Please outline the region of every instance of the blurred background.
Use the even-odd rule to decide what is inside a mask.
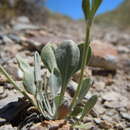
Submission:
[[[31,19],[35,21],[37,21],[36,19],[40,20],[38,21],[42,20],[42,22],[46,21],[46,19],[52,15],[58,16],[62,15],[67,17],[71,19],[77,20],[81,20],[83,19],[83,15],[81,7],[81,1],[83,0],[0,0],[0,17],[2,17],[1,21],[4,20],[4,21],[9,19],[18,15],[27,15]],[[103,2],[100,8],[97,13],[97,16],[95,22],[100,23],[104,22],[110,24],[115,24],[126,29],[130,22],[129,16],[129,12],[130,2],[129,0],[103,0]]]
[[[130,130],[130,61],[130,0],[103,0],[103,1],[96,15],[93,26],[92,25],[91,38],[92,56],[88,67],[86,67],[84,76],[87,77],[87,76],[91,77],[94,81],[94,85],[91,89],[87,97],[88,97],[94,94],[98,95],[99,99],[96,107],[89,117],[83,121],[91,123],[92,129],[99,130]],[[85,23],[84,18],[81,7],[82,0],[0,0],[0,63],[8,72],[17,81],[21,80],[22,76],[21,72],[18,67],[16,63],[16,55],[20,55],[21,57],[25,58],[30,65],[33,65],[34,61],[33,57],[35,50],[40,52],[44,45],[45,45],[49,42],[56,45],[61,43],[65,40],[72,40],[76,43],[82,43],[85,38]],[[4,107],[5,105],[18,99],[19,95],[9,83],[4,76],[0,73],[0,108]],[[0,130],[14,130],[14,129],[8,122],[2,126],[0,126]],[[16,109],[11,106],[11,110],[6,109],[8,112],[9,119],[13,119],[12,113],[16,115]],[[74,83],[70,86],[75,88],[79,77],[79,72],[72,79]],[[3,124],[3,118],[2,111],[0,114],[0,124]],[[30,124],[26,125],[30,127]],[[8,128],[9,124],[11,128]]]

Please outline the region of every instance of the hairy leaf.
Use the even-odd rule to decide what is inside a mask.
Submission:
[[[52,95],[54,99],[57,95],[60,89],[61,85],[61,78],[59,73],[55,68],[54,70],[51,74],[49,80],[49,84],[52,94]]]
[[[24,77],[23,82],[25,90],[27,90],[28,93],[35,95],[36,91],[36,88],[34,78],[34,68],[31,67],[25,60],[20,57],[17,57],[17,59],[19,66],[23,72],[24,73]]]
[[[38,53],[39,52],[35,52],[34,59],[34,63],[35,61],[34,66],[34,71],[35,81],[37,82],[41,81],[41,64],[40,66],[41,59]]]
[[[80,106],[77,105],[74,109],[72,113],[71,112],[71,117],[78,117],[79,113],[80,115],[81,113],[83,109],[83,108],[84,107]]]
[[[63,80],[67,81],[73,74],[77,68],[79,63],[80,53],[79,49],[77,45],[77,44],[70,40],[66,40],[68,41],[64,41],[56,50],[55,53],[58,66],[59,69],[61,73],[62,79]]]
[[[58,69],[55,56],[53,48],[51,44],[49,43],[44,47],[43,48],[41,52],[41,58],[43,62],[49,70],[51,73],[54,69],[54,68]]]
[[[27,91],[29,93],[35,95],[36,91],[36,88],[34,78],[34,70],[35,69],[31,68],[29,70],[24,72],[24,76],[23,83],[24,87]]]
[[[78,99],[78,102],[80,102],[85,96],[89,90],[92,84],[92,83],[91,79],[87,78],[84,80],[83,81],[82,85]]]
[[[96,104],[97,100],[97,96],[95,95],[96,96],[92,96],[87,102],[84,107],[84,109],[80,118],[81,121],[85,115],[86,116],[94,106]]]

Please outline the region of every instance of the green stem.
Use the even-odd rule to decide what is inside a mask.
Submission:
[[[90,32],[91,22],[89,21],[87,22],[86,33],[86,37],[84,46],[83,55],[83,59],[81,67],[80,79],[79,82],[78,87],[73,98],[72,102],[70,106],[70,110],[73,111],[73,108],[76,106],[78,97],[80,92],[83,80],[84,70],[85,68],[88,55],[88,53],[87,53],[89,48],[90,36]]]

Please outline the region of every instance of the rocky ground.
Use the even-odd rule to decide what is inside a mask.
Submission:
[[[98,94],[98,102],[95,107],[91,112],[83,121],[88,124],[86,129],[99,130],[130,130],[130,92],[130,33],[120,30],[115,27],[105,27],[105,25],[101,26],[94,25],[92,33],[92,41],[93,55],[90,62],[90,66],[86,69],[85,76],[91,76],[95,83],[86,97],[87,98],[94,94]],[[10,21],[10,24],[0,26],[0,64],[4,66],[9,73],[18,81],[20,81],[22,77],[22,73],[18,68],[16,62],[15,56],[19,55],[27,59],[30,64],[33,64],[33,56],[35,50],[40,51],[43,46],[49,42],[53,44],[58,44],[64,40],[71,39],[78,43],[84,41],[84,28],[85,26],[83,22],[73,21],[68,19],[64,20],[60,19],[56,20],[49,20],[47,24],[41,25],[32,24],[28,18],[23,16]],[[1,73],[0,76],[0,130],[13,130],[18,128],[11,125],[10,121],[12,117],[11,116],[15,117],[15,112],[19,110],[13,110],[14,106],[4,107],[8,104],[17,101],[19,97],[23,96],[15,90],[13,86],[9,84],[9,83]],[[78,80],[79,74],[77,73],[73,78],[68,87],[68,90],[74,91]],[[7,117],[6,119],[3,117]]]

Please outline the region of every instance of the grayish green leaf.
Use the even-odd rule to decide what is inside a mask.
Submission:
[[[41,59],[38,53],[39,52],[35,52],[34,59],[34,72],[35,80],[36,82],[40,82],[41,80],[41,67],[40,62],[41,64]]]
[[[88,92],[91,86],[92,86],[92,82],[91,79],[87,78],[84,80],[83,79],[82,85],[79,96],[78,101],[79,102],[83,99]]]
[[[25,91],[26,89],[28,93],[29,92],[31,94],[35,95],[36,91],[36,88],[34,78],[34,68],[31,67],[25,60],[20,57],[17,56],[17,59],[19,66],[23,72],[24,74],[23,84],[25,89]]]
[[[63,82],[65,80],[67,81],[73,74],[77,68],[79,63],[80,53],[79,49],[77,45],[77,44],[70,40],[66,40],[68,41],[64,41],[59,47],[58,46],[55,52],[57,63],[59,69],[61,73],[62,78]]]
[[[94,106],[96,104],[97,100],[97,96],[95,95],[96,96],[92,96],[87,102],[84,107],[84,109],[80,118],[81,121],[85,115],[86,116]]]
[[[23,81],[24,87],[27,91],[28,92],[31,94],[35,95],[36,93],[36,88],[34,78],[34,70],[35,69],[31,68],[29,70],[24,72],[24,77]]]
[[[55,56],[53,48],[51,44],[49,43],[44,47],[43,48],[41,52],[41,58],[44,63],[51,73],[54,69],[54,68],[58,69]]]
[[[59,73],[55,68],[54,70],[51,74],[49,80],[49,84],[52,94],[52,95],[54,99],[57,95],[60,89],[61,85],[61,78]]]

